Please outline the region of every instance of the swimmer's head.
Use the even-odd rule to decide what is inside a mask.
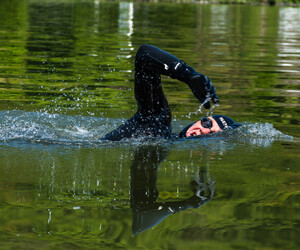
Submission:
[[[210,134],[231,128],[236,128],[242,125],[240,124],[235,123],[232,119],[226,116],[220,115],[212,115],[214,116],[207,117],[203,117],[198,121],[186,127],[181,133],[181,135],[185,137],[202,135],[206,134]]]

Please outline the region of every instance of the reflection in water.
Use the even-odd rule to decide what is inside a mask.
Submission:
[[[297,88],[300,75],[299,69],[300,65],[299,55],[300,53],[300,45],[299,41],[300,37],[299,35],[300,25],[300,8],[286,8],[280,9],[279,16],[280,16],[279,23],[278,36],[279,38],[277,44],[279,50],[277,62],[280,67],[281,65],[281,71],[288,76],[289,79],[288,84],[292,85],[292,89],[287,90],[285,91],[290,93],[291,96],[295,97],[299,97],[299,89]]]
[[[213,198],[214,194],[214,186],[213,182],[207,182],[208,176],[207,169],[200,169],[199,173],[199,177],[192,181],[191,184],[193,195],[189,198],[184,200],[168,202],[158,202],[156,201],[159,196],[159,193],[156,186],[157,176],[157,170],[160,163],[166,159],[168,153],[167,149],[160,146],[153,146],[144,146],[138,147],[135,151],[131,167],[131,197],[130,202],[133,216],[132,229],[133,234],[138,234],[156,225],[170,215],[191,208],[198,208]]]
[[[120,35],[124,36],[125,34],[128,38],[128,43],[127,45],[129,50],[130,50],[134,49],[132,48],[131,37],[133,33],[133,20],[134,6],[132,2],[130,3],[120,3],[119,8],[120,8],[119,21],[118,19],[119,25],[119,31]],[[121,48],[121,50],[128,49],[126,48]],[[130,55],[126,56],[129,58],[132,56]]]

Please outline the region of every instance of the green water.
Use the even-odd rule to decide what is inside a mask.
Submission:
[[[0,5],[0,249],[7,249],[270,249],[300,249],[300,215],[300,115],[299,111],[300,87],[300,8],[286,7],[184,4],[161,4],[93,1],[33,0],[1,0]],[[244,125],[234,133],[221,137],[198,140],[175,141],[161,140],[148,141],[136,140],[117,143],[101,143],[97,140],[135,113],[136,107],[133,90],[134,55],[142,43],[153,44],[172,53],[212,79],[222,104],[214,110],[215,114],[229,115]],[[163,87],[172,110],[174,132],[178,132],[186,125],[199,118],[199,114],[189,113],[196,111],[199,104],[185,84],[163,76]]]

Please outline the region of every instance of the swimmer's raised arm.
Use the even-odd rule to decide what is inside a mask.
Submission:
[[[116,129],[105,135],[103,139],[117,141],[127,138],[138,137],[163,137],[167,138],[172,135],[171,128],[171,111],[161,85],[161,75],[165,75],[183,82],[189,86],[195,96],[202,104],[206,108],[210,108],[210,101],[217,105],[219,100],[214,87],[209,78],[202,74],[197,72],[183,61],[171,54],[152,45],[142,45],[139,49],[136,55],[135,68],[134,90],[138,108],[136,114]],[[205,118],[203,117],[198,121],[193,123],[184,129],[178,136],[181,137],[189,137],[196,136],[218,132],[233,126],[235,124],[233,120],[225,116],[214,116]]]
[[[136,74],[136,79],[145,75],[164,75],[169,76],[174,79],[177,79],[187,84],[190,88],[195,97],[202,103],[209,99],[215,104],[219,104],[219,99],[216,93],[215,88],[212,83],[210,79],[206,76],[200,73],[196,72],[193,68],[189,66],[183,61],[171,54],[154,46],[150,45],[142,45],[139,49],[136,56],[136,62],[135,66],[137,71],[142,73]],[[210,103],[208,100],[204,105],[205,108],[210,108]]]

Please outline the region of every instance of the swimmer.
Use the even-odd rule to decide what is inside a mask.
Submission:
[[[191,124],[184,129],[177,135],[172,134],[171,127],[171,112],[166,98],[163,92],[161,84],[161,75],[165,75],[183,82],[187,84],[196,98],[201,102],[206,109],[210,108],[210,100],[216,105],[220,103],[214,87],[209,78],[202,74],[197,72],[183,61],[173,55],[154,46],[150,45],[142,45],[137,52],[135,62],[135,72],[134,85],[135,98],[137,102],[138,109],[135,115],[116,129],[106,134],[102,140],[118,141],[125,138],[148,137],[163,137],[168,138],[172,136],[180,138],[189,138],[202,135],[215,133],[230,128],[234,128],[240,126],[230,118],[222,115],[215,115],[207,117],[203,117],[198,121]]]

